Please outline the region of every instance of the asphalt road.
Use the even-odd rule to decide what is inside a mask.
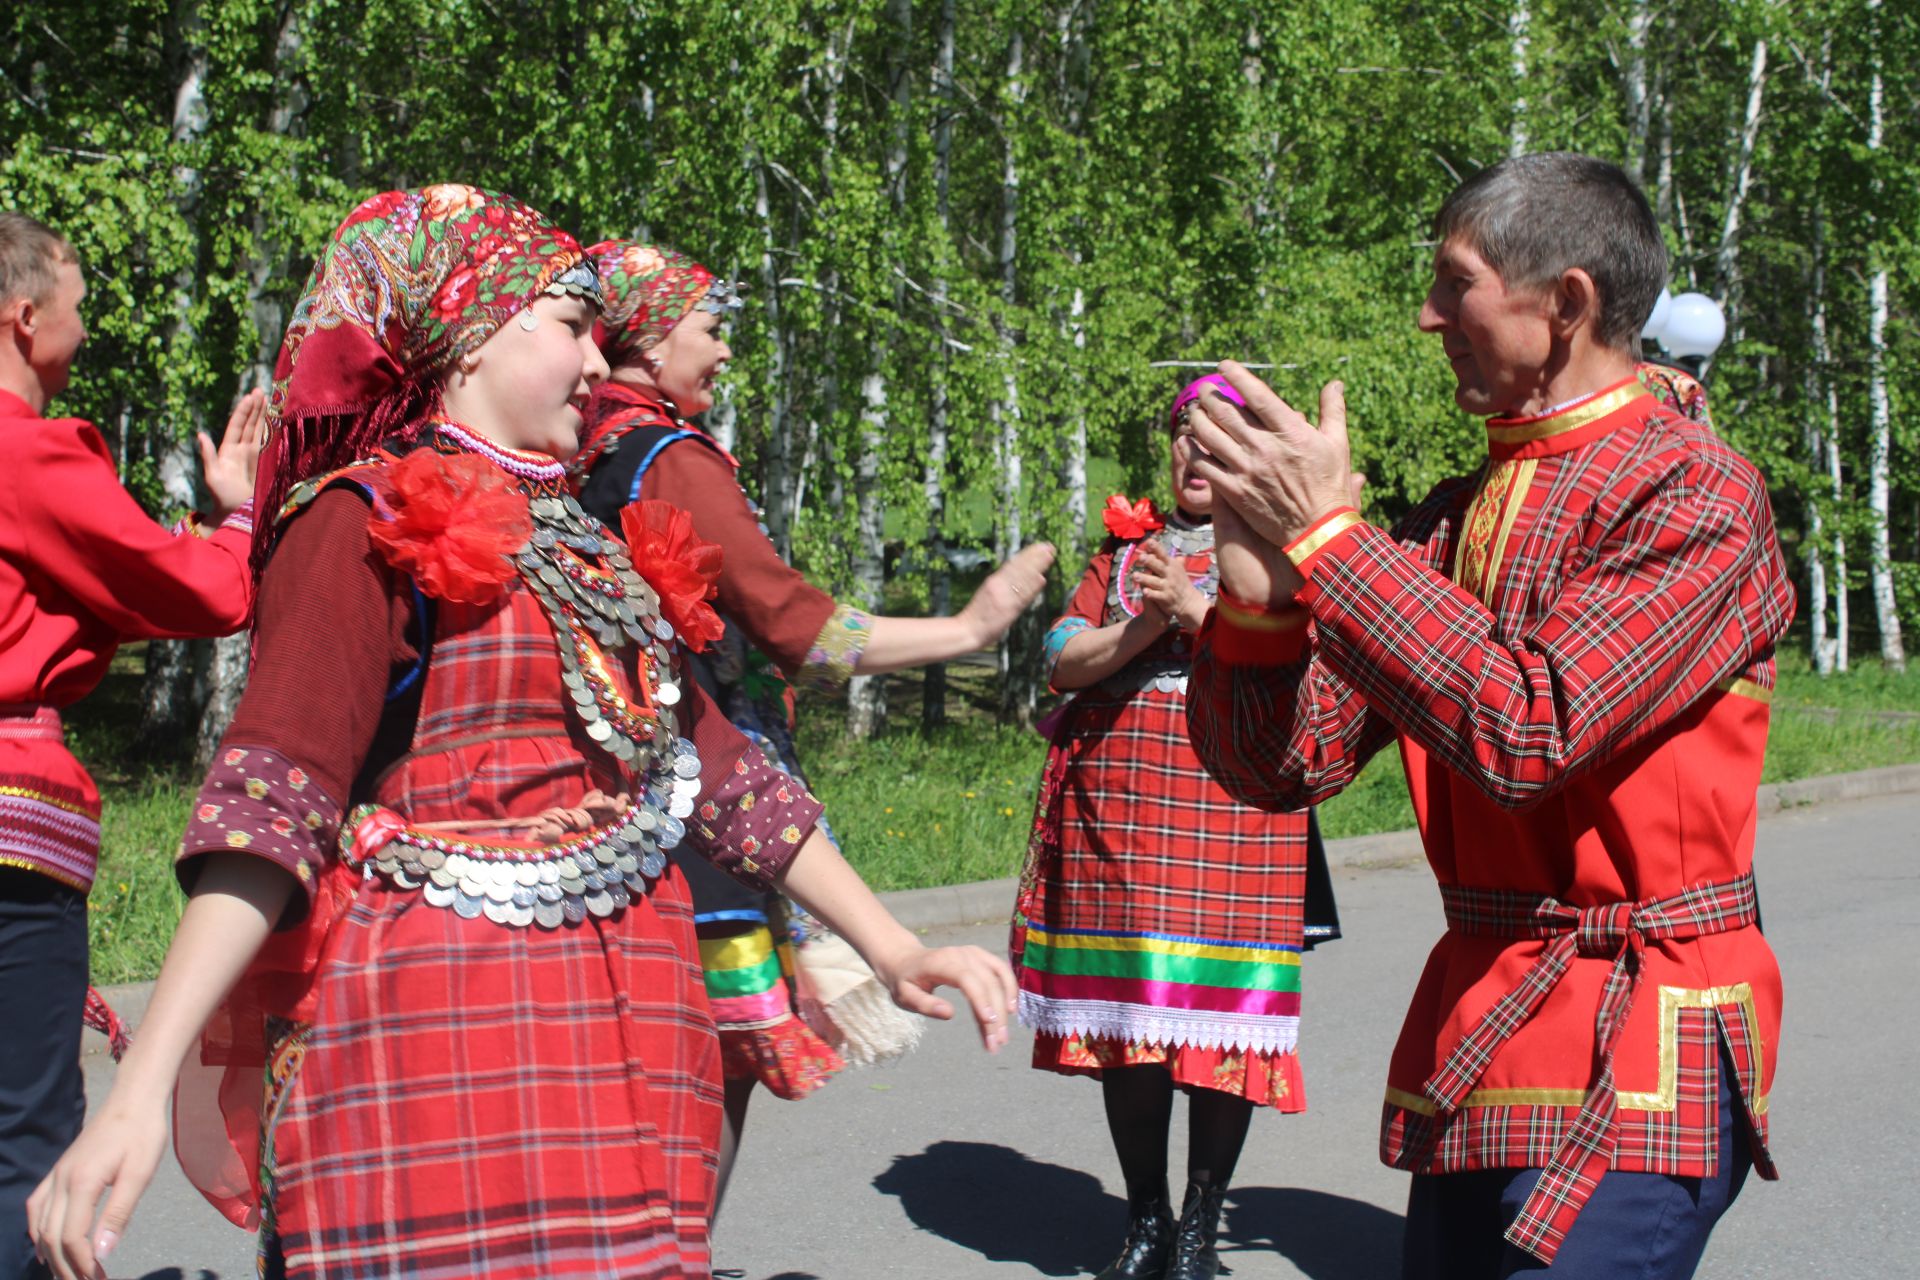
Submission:
[[[757,1098],[741,1164],[717,1227],[716,1264],[758,1280],[934,1280],[1090,1274],[1109,1259],[1123,1227],[1124,1207],[1094,1083],[1029,1070],[1024,1035],[995,1059],[981,1054],[966,1026],[936,1026],[917,1055],[892,1067],[848,1073],[802,1104]],[[1920,1246],[1920,1215],[1911,1192],[1920,1171],[1919,1118],[1908,1084],[1920,1012],[1910,940],[1920,919],[1920,795],[1794,810],[1761,824],[1758,863],[1767,929],[1787,977],[1785,1049],[1772,1101],[1774,1147],[1786,1175],[1780,1183],[1751,1182],[1718,1231],[1699,1275],[1706,1280],[1911,1277]],[[1436,892],[1418,866],[1337,871],[1345,940],[1308,958],[1304,1045],[1310,1111],[1298,1116],[1257,1115],[1224,1222],[1225,1261],[1239,1280],[1359,1280],[1396,1275],[1406,1178],[1377,1164],[1374,1146],[1384,1065],[1413,978],[1441,923]],[[169,1161],[116,1256],[113,1274],[156,1280],[237,1280],[252,1273],[252,1242],[198,1199]],[[938,938],[1000,946],[1005,934],[999,924],[941,931]],[[89,1063],[90,1095],[102,1096],[111,1066]],[[1184,1139],[1176,1112],[1175,1169]]]

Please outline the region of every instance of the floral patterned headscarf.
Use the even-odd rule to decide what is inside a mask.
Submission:
[[[545,293],[576,294],[600,302],[599,281],[578,242],[544,216],[510,196],[452,183],[373,196],[348,215],[320,254],[281,343],[268,410],[269,447],[259,469],[257,508],[264,514],[255,548],[256,563],[262,559],[280,503],[297,481],[354,460],[388,437],[419,429],[421,401],[433,398],[437,373],[478,348],[504,323]]]
[[[596,244],[587,251],[597,267],[606,302],[597,334],[610,365],[624,364],[661,341],[681,319],[698,307],[723,316],[741,305],[736,289],[687,256],[665,247],[615,240]]]

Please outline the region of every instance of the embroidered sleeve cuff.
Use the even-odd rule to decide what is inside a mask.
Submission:
[[[184,887],[189,884],[198,856],[213,852],[247,852],[270,860],[295,876],[305,898],[289,918],[298,918],[311,896],[315,877],[331,860],[343,811],[299,765],[276,750],[232,746],[225,748],[209,770],[182,842],[176,866]]]
[[[708,779],[691,828],[708,862],[755,889],[771,889],[820,819],[823,807],[804,786],[770,764],[758,746],[749,744],[730,770],[718,778]]]
[[[1053,673],[1068,642],[1078,635],[1093,628],[1093,622],[1076,615],[1067,615],[1058,620],[1046,633],[1043,644],[1043,664],[1050,691],[1057,693],[1064,692],[1052,686]]]
[[[833,693],[843,688],[851,677],[870,639],[872,619],[866,612],[838,603],[820,632],[813,642],[795,682],[798,686],[821,692]]]
[[[201,512],[190,512],[174,524],[171,531],[177,536],[189,534],[203,538],[210,538],[217,532],[230,531],[242,534],[251,539],[254,531],[253,500],[249,498],[217,525]]]
[[[1235,666],[1280,666],[1297,662],[1304,656],[1308,642],[1308,610],[1297,605],[1276,609],[1241,601],[1223,592],[1201,633],[1200,643],[1210,645],[1218,660]]]
[[[1351,507],[1340,507],[1323,517],[1302,535],[1282,549],[1304,577],[1311,578],[1315,566],[1323,554],[1352,529],[1365,523],[1359,513]]]

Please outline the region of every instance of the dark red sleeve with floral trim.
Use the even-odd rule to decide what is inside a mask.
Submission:
[[[189,890],[203,854],[235,851],[264,857],[295,875],[303,890],[288,919],[304,914],[314,877],[335,855],[339,822],[379,725],[393,662],[412,653],[406,638],[411,599],[370,543],[366,500],[345,487],[327,491],[289,525],[262,579],[257,606],[258,625],[252,672],[238,710],[203,785],[179,853],[176,872]]]

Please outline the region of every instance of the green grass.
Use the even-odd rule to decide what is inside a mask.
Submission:
[[[878,742],[858,744],[844,738],[840,704],[810,698],[803,704],[800,744],[804,762],[851,861],[877,890],[928,887],[1015,875],[1023,855],[1045,743],[1033,732],[994,722],[991,673],[982,667],[949,668],[949,726],[929,736],[917,728],[921,683],[911,674],[888,678],[894,726]],[[136,649],[122,659],[99,691],[67,716],[73,746],[98,779],[105,801],[102,862],[90,906],[96,983],[142,980],[156,972],[183,901],[173,879],[172,860],[198,782],[185,763],[186,746],[155,750],[134,742],[130,727],[137,719],[141,662]],[[1920,710],[1920,666],[1900,677],[1867,662],[1845,677],[1821,679],[1797,653],[1783,656],[1764,779],[1775,781],[1920,761],[1920,720],[1876,714]],[[1352,786],[1320,809],[1329,839],[1404,828],[1413,821],[1397,751],[1388,750],[1372,760]]]

